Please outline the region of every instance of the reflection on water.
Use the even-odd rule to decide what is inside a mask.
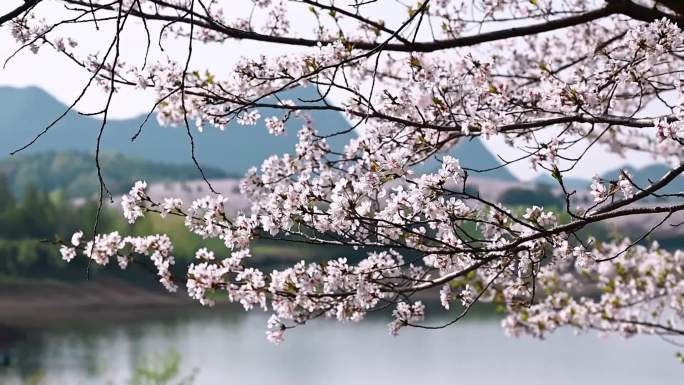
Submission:
[[[11,348],[13,361],[8,367],[0,368],[0,385],[22,385],[37,372],[45,375],[41,385],[70,385],[127,384],[136,368],[145,360],[174,350],[181,354],[180,374],[190,374],[197,368],[196,385],[327,384],[514,384],[539,385],[588,384],[620,385],[641,384],[681,384],[683,367],[674,357],[675,348],[656,338],[641,337],[625,341],[618,338],[599,339],[593,334],[576,337],[570,332],[557,333],[545,341],[506,338],[494,319],[481,319],[462,323],[442,331],[406,330],[396,339],[386,333],[386,319],[371,319],[359,324],[341,325],[334,322],[321,321],[290,331],[284,344],[276,347],[267,342],[264,335],[266,316],[219,310],[120,323],[73,322],[41,332],[31,332],[28,338]]]

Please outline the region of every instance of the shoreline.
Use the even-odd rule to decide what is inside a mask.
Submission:
[[[174,294],[166,292],[161,288],[157,290],[143,287],[122,280],[107,278],[93,281],[75,283],[55,281],[16,283],[0,283],[0,325],[23,329],[40,327],[55,323],[67,322],[71,320],[107,318],[117,319],[128,318],[137,313],[148,313],[161,309],[199,307],[183,292]]]
[[[107,278],[92,281],[73,283],[62,281],[29,281],[13,283],[0,283],[0,368],[7,358],[7,351],[16,344],[48,330],[69,329],[95,323],[113,324],[135,322],[152,317],[169,317],[201,311],[201,306],[182,292],[174,294],[158,289],[145,288],[122,280]]]

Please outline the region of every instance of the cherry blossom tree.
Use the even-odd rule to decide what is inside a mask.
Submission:
[[[253,125],[262,119],[272,135],[284,134],[286,122],[299,120],[298,143],[290,154],[274,155],[245,175],[240,190],[251,202],[251,211],[227,216],[225,198],[217,194],[188,203],[172,197],[157,201],[148,195],[146,182],[138,182],[122,200],[124,215],[132,223],[144,215],[183,216],[189,232],[225,242],[224,253],[199,249],[185,276],[173,276],[172,240],[164,234],[141,237],[81,232],[60,246],[65,260],[83,257],[102,266],[116,260],[121,268],[150,257],[164,286],[172,292],[185,285],[190,296],[209,306],[212,292],[223,292],[246,309],[261,308],[272,313],[267,326],[269,340],[282,342],[285,331],[319,317],[358,322],[370,312],[391,308],[390,333],[397,334],[403,327],[442,328],[462,319],[477,302],[493,302],[506,312],[502,324],[507,334],[543,337],[561,326],[623,335],[652,334],[666,338],[684,334],[684,253],[644,242],[647,236],[684,209],[684,193],[661,193],[684,170],[683,107],[684,3],[676,0],[493,0],[400,2],[396,1],[256,0],[240,2],[249,13],[237,16],[234,0],[27,0],[0,18],[11,30],[19,51],[55,50],[74,63],[74,70],[91,74],[73,108],[92,86],[107,92],[99,134],[106,130],[111,99],[124,88],[154,90],[158,100],[149,112],[164,124],[185,127],[190,144],[203,128],[222,130],[230,124]],[[469,177],[488,170],[467,169],[447,151],[470,138],[501,139],[519,155],[500,166],[522,163],[554,178],[565,202],[561,210],[506,207],[469,190]],[[567,189],[563,177],[575,168],[593,168],[584,155],[594,147],[623,156],[629,151],[649,154],[671,166],[671,171],[647,185],[638,185],[627,170],[616,181],[595,177],[589,192]],[[305,261],[267,273],[250,262],[250,243],[257,238],[365,252],[363,260],[352,264],[344,255],[325,261]],[[194,46],[235,41],[287,48],[284,53],[241,58],[236,65],[215,74],[191,63]],[[641,238],[602,241],[579,234],[590,225],[635,216],[659,219]],[[148,42],[140,61],[123,61],[123,40],[128,32]],[[332,128],[310,116],[315,109],[344,112],[351,126]],[[96,52],[85,55],[79,50],[79,36],[95,30],[109,34]],[[184,41],[183,58],[150,54],[151,46]],[[316,100],[285,100],[282,92],[304,86],[317,91]],[[419,298],[437,297],[443,307],[432,320]],[[435,160],[441,165],[436,172],[416,173],[417,166]],[[331,135],[349,138],[342,150],[330,147]],[[592,204],[578,204],[578,195],[591,192]],[[47,3],[65,8],[56,20]],[[101,179],[101,200],[107,196],[106,182]]]

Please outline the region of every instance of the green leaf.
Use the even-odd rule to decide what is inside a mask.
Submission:
[[[563,179],[562,175],[556,165],[553,165],[551,176],[560,183],[562,183],[562,179]]]

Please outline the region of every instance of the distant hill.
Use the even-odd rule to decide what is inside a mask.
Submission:
[[[30,154],[22,154],[0,162],[0,174],[4,174],[15,196],[20,196],[29,185],[48,192],[62,190],[71,197],[79,197],[90,196],[99,191],[99,184],[96,172],[94,156],[85,152],[71,151],[61,152],[49,151],[44,153]],[[116,194],[127,191],[135,180],[142,179],[152,182],[171,181],[179,181],[197,179],[197,170],[194,165],[187,163],[183,165],[167,164],[149,161],[135,157],[106,153],[101,155],[101,161],[104,179],[111,193]],[[212,167],[205,167],[204,170],[208,178],[224,178],[229,176],[225,171]]]
[[[241,126],[233,123],[223,132],[213,127],[207,127],[200,133],[193,127],[197,157],[201,164],[225,170],[229,174],[243,175],[248,168],[259,165],[269,155],[293,152],[297,139],[297,131],[302,121],[292,120],[287,124],[287,134],[277,137],[269,134],[262,121],[256,126]],[[153,116],[145,126],[141,135],[134,143],[130,141],[144,117],[109,121],[103,136],[102,150],[136,156],[150,161],[179,164],[191,163],[190,146],[185,127],[161,127]],[[0,87],[0,138],[0,154],[5,155],[28,142],[48,124],[65,110],[66,106],[42,90],[34,87],[24,88]],[[74,112],[69,114],[43,137],[27,149],[24,153],[36,153],[48,150],[76,150],[90,152],[94,150],[101,121],[90,117],[82,116]],[[313,111],[312,115],[323,129],[323,134],[350,127],[343,116],[337,112]],[[312,98],[310,91],[306,94],[301,92],[282,95],[287,98]],[[263,118],[271,115],[268,110],[260,109]],[[198,171],[194,178],[201,177]]]
[[[665,174],[671,170],[669,166],[662,164],[654,164],[639,169],[629,166],[624,167],[632,176],[635,183],[640,187],[645,187],[651,184],[652,181],[656,181],[662,178]],[[678,193],[684,191],[684,177],[678,176],[664,188],[658,191],[661,193]],[[618,179],[620,170],[619,167],[602,175],[603,178],[608,179]]]
[[[292,153],[297,140],[296,133],[301,123],[297,120],[288,121],[286,135],[278,137],[269,134],[262,122],[254,126],[229,125],[223,132],[213,127],[207,127],[201,133],[193,129],[198,159],[202,165],[221,169],[230,174],[243,175],[248,168],[260,165],[265,158],[274,154]],[[134,143],[131,138],[145,117],[141,116],[133,119],[109,121],[103,136],[102,149],[151,161],[175,164],[187,164],[191,161],[189,141],[184,127],[161,127],[154,118],[149,120],[141,135]],[[66,106],[39,88],[32,87],[24,88],[0,87],[0,142],[0,158],[28,142],[48,124],[65,110]],[[22,153],[29,154],[50,151],[75,150],[85,152],[93,152],[101,120],[71,112],[44,136]],[[463,166],[475,169],[496,168],[500,163],[484,146],[478,139],[458,144],[450,153],[460,159]],[[329,111],[311,111],[312,115],[320,132],[326,134],[348,128],[349,124],[340,113]],[[517,180],[508,170],[502,168],[478,175],[512,182]],[[284,93],[283,98],[308,100],[314,98],[313,90],[304,88]],[[328,139],[334,149],[341,150],[348,137],[340,136]],[[433,160],[418,170],[427,171],[438,167],[438,163]],[[259,109],[264,118],[272,113],[266,109]],[[199,171],[194,178],[200,178]]]
[[[418,173],[434,172],[441,167],[440,160],[446,155],[450,155],[458,159],[461,166],[469,171],[469,176],[474,177],[492,179],[508,182],[518,182],[518,180],[506,167],[501,167],[502,163],[488,150],[479,138],[474,138],[469,140],[463,140],[447,151],[441,152],[431,159],[415,167],[414,171]]]
[[[563,181],[566,188],[569,192],[573,190],[588,190],[591,183],[589,180],[580,178],[564,177]],[[534,179],[533,182],[538,185],[546,185],[554,187],[559,187],[558,182],[551,176],[549,172],[541,174]]]
[[[498,167],[502,164],[484,145],[479,138],[466,141],[462,141],[447,153],[459,159],[461,166],[467,168],[481,172],[470,174],[473,176],[496,179],[511,182],[515,182],[519,180],[505,167]]]
[[[611,170],[601,175],[601,178],[608,180],[618,180],[621,168],[627,170],[633,177],[634,182],[642,188],[650,185],[652,181],[656,181],[662,178],[671,168],[664,164],[654,164],[638,169],[632,166],[625,166]],[[590,180],[578,178],[564,178],[565,185],[570,190],[574,189],[581,190],[588,190],[591,184]],[[672,181],[668,186],[660,190],[661,193],[676,193],[684,191],[684,177],[680,176]],[[543,174],[535,178],[534,182],[538,184],[548,184],[553,186],[557,186],[557,182],[548,174]]]

